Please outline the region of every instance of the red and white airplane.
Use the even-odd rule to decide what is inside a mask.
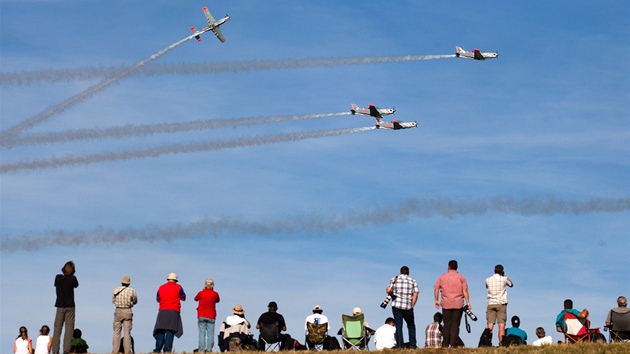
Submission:
[[[490,52],[482,52],[475,48],[473,52],[466,51],[461,48],[462,47],[456,46],[456,49],[455,56],[465,58],[477,60],[484,60],[489,59],[498,58],[499,54],[498,53]]]
[[[390,115],[395,113],[395,109],[379,108],[376,107],[372,104],[369,105],[369,109],[365,109],[358,107],[354,102],[351,106],[351,114],[358,114],[370,116],[374,117],[376,121],[376,128],[381,128],[397,130],[417,127],[417,122],[401,122],[394,120],[391,122],[386,122],[382,120],[382,116],[386,115]]]
[[[195,27],[191,27],[191,31],[193,31],[194,35],[198,42],[202,41],[200,35],[206,32],[212,31],[222,43],[226,41],[222,34],[222,33],[219,27],[224,23],[229,20],[229,16],[227,15],[217,21],[212,16],[207,7],[203,7],[202,9],[204,13],[207,20],[208,26],[204,27],[202,30],[198,31],[195,30]]]

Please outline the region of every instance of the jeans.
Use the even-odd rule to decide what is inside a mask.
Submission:
[[[173,341],[175,332],[166,330],[158,330],[154,335],[156,342],[156,348],[152,351],[158,353],[164,350],[164,353],[172,352]]]
[[[403,323],[403,318],[405,322],[406,322],[409,336],[409,344],[410,348],[414,349],[417,347],[416,332],[414,313],[413,309],[405,310],[394,307],[392,307],[392,310],[395,322],[396,331],[395,336],[398,348],[402,348],[404,343],[403,333],[402,329]]]
[[[214,337],[215,321],[216,320],[202,317],[199,317],[198,320],[199,333],[198,352],[211,352],[214,345]]]

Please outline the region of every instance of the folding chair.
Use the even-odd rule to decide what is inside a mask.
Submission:
[[[580,319],[572,313],[565,311],[564,314],[565,327],[566,329],[564,332],[564,343],[570,342],[571,343],[588,342],[592,342],[595,334],[599,333],[599,327],[593,328],[588,328],[588,320],[584,319]]]
[[[609,342],[630,342],[630,312],[624,313],[619,313],[611,310],[610,317],[611,325],[604,328],[609,330]]]
[[[342,336],[345,349],[361,350],[363,349],[368,350],[368,344],[366,334],[366,329],[364,325],[364,314],[352,315],[348,315],[342,314],[343,331]]]
[[[307,322],[307,327],[306,342],[309,348],[310,349],[314,349],[320,351],[324,349],[324,343],[327,337],[328,323],[322,323],[322,324]]]
[[[278,352],[281,348],[281,341],[278,322],[273,322],[275,323],[269,324],[260,323],[260,338],[262,342],[261,345],[265,345],[263,349],[267,352]]]

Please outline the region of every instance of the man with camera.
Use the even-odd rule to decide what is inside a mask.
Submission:
[[[402,328],[403,320],[407,323],[409,342],[409,348],[414,349],[417,347],[415,322],[413,309],[417,301],[419,290],[417,283],[413,278],[409,277],[409,269],[406,265],[400,268],[400,275],[391,279],[386,289],[388,296],[381,306],[384,308],[391,298],[392,302],[392,311],[395,322],[397,347],[402,349],[404,342]]]
[[[505,326],[507,318],[507,303],[508,305],[507,291],[506,287],[512,287],[513,283],[509,278],[505,276],[504,268],[500,263],[494,267],[494,274],[485,281],[488,292],[487,298],[488,302],[486,314],[487,320],[487,328],[492,332],[495,322],[497,322],[499,329],[498,333],[499,345],[501,345],[505,331]]]
[[[467,305],[466,308],[467,312],[473,309],[470,303],[467,282],[465,277],[457,272],[458,264],[456,260],[451,260],[448,264],[448,271],[439,277],[434,286],[435,307],[439,309],[441,305],[443,316],[444,324],[442,333],[443,337],[442,347],[458,347],[465,346],[459,335],[459,329],[464,310],[464,299]],[[473,320],[477,318],[473,315],[471,317]],[[440,299],[440,292],[441,294],[441,302]]]

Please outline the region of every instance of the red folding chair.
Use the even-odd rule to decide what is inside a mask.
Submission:
[[[593,328],[589,328],[589,321],[586,319],[580,319],[575,315],[569,312],[565,311],[564,316],[565,325],[564,338],[564,343],[570,342],[571,343],[588,342],[592,342],[595,334],[600,333],[599,327]]]

